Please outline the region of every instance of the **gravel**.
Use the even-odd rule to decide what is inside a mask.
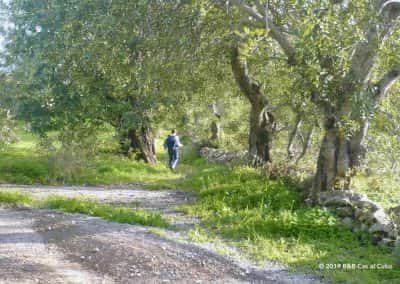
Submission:
[[[244,258],[237,252],[235,257],[217,255],[212,245],[194,243],[185,238],[173,236],[184,236],[186,231],[172,231],[164,230],[164,234],[154,234],[148,227],[108,222],[98,218],[77,214],[63,213],[51,210],[12,208],[2,206],[0,210],[0,283],[322,283],[322,281],[309,274],[289,273],[284,266],[277,263],[267,262],[264,267],[260,268]],[[135,188],[61,187],[24,187],[8,186],[32,194],[39,199],[54,193],[69,197],[83,196],[106,202],[121,204],[134,202],[152,210],[157,210],[166,215],[174,215],[176,205],[193,201],[194,197],[187,192],[175,190],[163,190],[151,191]]]

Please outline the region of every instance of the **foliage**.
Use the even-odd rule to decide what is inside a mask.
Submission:
[[[11,93],[17,96],[18,103],[16,111],[18,117],[30,121],[33,130],[42,134],[52,130],[69,130],[84,133],[97,128],[105,123],[110,124],[121,132],[160,121],[178,101],[184,101],[189,88],[192,92],[195,87],[195,77],[185,68],[193,59],[195,55],[190,52],[192,42],[186,39],[193,34],[192,40],[196,41],[197,10],[171,1],[156,3],[152,1],[97,1],[53,1],[47,5],[25,1],[14,1],[8,4],[9,21],[12,25],[7,34],[5,61],[11,71],[14,85],[19,87]]]

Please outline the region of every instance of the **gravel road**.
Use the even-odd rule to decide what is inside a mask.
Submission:
[[[2,206],[0,210],[0,283],[322,283],[311,275],[299,274],[290,274],[283,266],[273,263],[266,264],[264,268],[258,268],[249,262],[218,255],[206,247],[193,243],[155,234],[148,227],[119,224],[78,214],[63,213],[50,210],[18,208]],[[135,202],[147,208],[151,208],[171,213],[175,206],[194,199],[188,193],[180,191],[148,191],[140,189],[118,189],[63,187],[22,187],[22,191],[34,192],[35,197],[44,197],[51,193],[72,197],[78,195],[88,196],[106,202],[120,203]],[[164,203],[158,199],[162,196]],[[177,233],[171,231],[171,236]]]

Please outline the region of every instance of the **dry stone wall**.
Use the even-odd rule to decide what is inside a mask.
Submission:
[[[318,203],[322,206],[332,209],[336,214],[342,218],[342,224],[356,233],[367,233],[374,244],[394,246],[399,235],[398,225],[393,221],[383,208],[376,203],[368,199],[366,195],[361,193],[357,193],[352,191],[330,191],[326,192],[321,192],[318,196]]]
[[[246,165],[253,164],[256,162],[255,160],[250,158],[248,151],[239,151],[233,152],[215,148],[204,147],[200,149],[200,156],[204,158],[207,162],[212,163],[230,164],[237,165]]]

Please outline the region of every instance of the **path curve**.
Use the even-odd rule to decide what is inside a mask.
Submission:
[[[321,283],[321,281],[308,274],[291,274],[281,265],[274,263],[268,263],[261,269],[248,262],[218,255],[208,248],[192,242],[171,238],[176,232],[170,232],[163,236],[154,234],[148,227],[114,223],[79,214],[63,213],[51,210],[11,208],[0,207],[0,283]],[[193,200],[193,196],[184,191],[174,190],[151,190],[120,188],[20,186],[2,186],[29,193],[40,199],[54,193],[69,197],[85,196],[104,202],[120,203],[135,202],[140,203],[144,207],[167,211],[180,204]],[[164,203],[156,199],[162,198]]]

